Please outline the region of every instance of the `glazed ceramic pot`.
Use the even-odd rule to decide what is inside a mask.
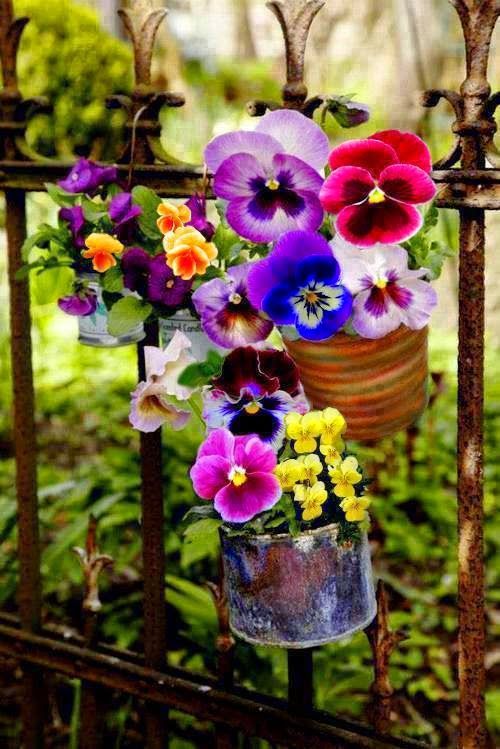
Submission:
[[[104,303],[98,275],[93,273],[79,273],[77,277],[86,282],[87,286],[96,293],[97,299],[97,306],[95,311],[92,315],[78,316],[78,323],[79,333],[78,338],[79,342],[85,345],[105,348],[122,346],[138,342],[144,338],[145,332],[142,324],[135,326],[125,333],[119,336],[114,336],[109,333],[107,325],[108,321],[108,311]]]
[[[424,411],[428,401],[428,328],[414,331],[402,326],[397,330],[382,338],[374,340],[339,333],[327,341],[313,342],[284,338],[285,347],[297,364],[304,389],[313,407],[320,409],[330,406],[338,407],[348,423],[347,438],[364,441],[378,440],[411,426]]]
[[[318,529],[304,532],[296,536],[286,534],[270,535],[231,535],[225,527],[221,528],[221,536],[225,586],[229,607],[231,630],[242,639],[255,644],[297,649],[311,647],[338,640],[367,627],[376,615],[376,603],[369,546],[365,533],[358,542],[339,545],[337,541],[338,526],[331,525]]]
[[[224,355],[229,351],[216,346],[208,337],[203,330],[199,319],[189,310],[179,310],[172,317],[160,319],[159,325],[161,342],[162,346],[166,347],[178,329],[191,340],[191,352],[198,361],[204,361],[209,350],[215,350]]]

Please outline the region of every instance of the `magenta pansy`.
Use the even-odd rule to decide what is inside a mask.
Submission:
[[[416,206],[428,202],[435,196],[436,188],[430,176],[431,160],[428,148],[417,135],[392,130],[377,133],[367,139],[349,141],[333,149],[329,157],[331,172],[321,188],[320,197],[323,208],[336,216],[335,229],[345,240],[360,247],[370,247],[377,243],[399,243],[414,235],[421,227],[423,218]]]
[[[225,522],[243,523],[250,520],[258,514],[273,507],[281,496],[281,488],[278,480],[274,474],[277,460],[274,450],[255,436],[234,436],[229,430],[222,428],[211,432],[198,451],[197,459],[190,472],[190,476],[196,493],[203,499],[214,501],[214,507]]]

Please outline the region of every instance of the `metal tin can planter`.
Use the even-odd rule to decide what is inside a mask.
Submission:
[[[160,319],[160,333],[162,346],[165,347],[173,337],[176,331],[178,330],[185,334],[191,341],[191,352],[198,361],[204,361],[209,350],[215,350],[224,355],[228,353],[227,350],[216,346],[208,337],[203,330],[199,319],[192,313],[188,310],[181,310],[168,318]]]
[[[346,436],[351,439],[366,441],[377,440],[407,428],[424,412],[428,398],[428,328],[414,331],[402,326],[397,330],[382,338],[374,340],[339,333],[328,341],[314,342],[284,338],[286,348],[297,364],[306,394],[314,407],[321,409],[328,406],[333,406],[339,409],[345,417],[348,425]]]
[[[221,533],[225,586],[229,604],[231,630],[242,639],[255,644],[300,649],[335,641],[366,628],[376,615],[376,603],[368,541],[365,533],[359,542],[341,545],[337,543],[337,525],[331,525],[318,529],[304,532],[294,537],[290,535],[229,535],[223,526]]]
[[[95,312],[91,315],[82,316],[78,317],[78,322],[79,332],[78,339],[80,343],[89,346],[106,348],[123,346],[140,341],[145,336],[144,328],[142,324],[135,326],[125,333],[119,336],[114,336],[109,333],[107,325],[108,317],[108,311],[104,303],[102,295],[102,291],[97,274],[89,273],[80,273],[78,277],[85,281],[90,289],[92,289],[97,294],[97,306]]]

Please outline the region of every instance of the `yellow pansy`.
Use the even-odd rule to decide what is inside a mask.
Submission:
[[[342,439],[339,436],[336,441],[331,444],[324,444],[320,445],[320,451],[324,457],[326,464],[330,466],[334,466],[338,465],[341,461],[341,455],[345,448],[345,445]]]
[[[314,454],[308,454],[306,455],[300,455],[297,460],[301,471],[301,480],[307,481],[311,484],[315,483],[318,475],[322,472],[323,466],[318,455]]]
[[[324,482],[319,481],[309,488],[303,485],[298,485],[294,488],[295,500],[301,504],[302,512],[302,519],[305,521],[311,521],[321,516],[322,512],[322,506],[327,499],[328,495]]]
[[[347,425],[344,416],[335,408],[329,407],[323,410],[322,415],[323,426],[321,434],[321,444],[327,445],[334,444],[338,438],[346,429]]]
[[[295,441],[294,448],[297,453],[301,454],[315,452],[317,445],[316,438],[320,436],[322,427],[322,420],[321,413],[317,411],[312,411],[302,415],[295,413],[290,413],[285,417],[286,433],[289,438]]]
[[[328,469],[330,477],[334,485],[334,492],[337,497],[354,497],[355,493],[354,486],[362,480],[362,475],[358,470],[358,460],[353,456],[349,456],[336,466],[332,466]]]
[[[288,459],[277,465],[274,472],[280,483],[281,487],[284,491],[291,491],[297,482],[301,480],[302,474],[302,468],[297,460],[293,459]]]
[[[344,512],[347,521],[352,522],[360,522],[365,520],[367,514],[366,509],[370,506],[371,500],[365,497],[349,497],[344,499],[343,499],[340,505]]]

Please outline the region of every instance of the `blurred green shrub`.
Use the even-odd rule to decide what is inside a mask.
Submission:
[[[73,153],[87,155],[91,150],[95,157],[111,158],[113,145],[123,119],[122,112],[105,110],[105,98],[108,94],[129,92],[132,83],[131,51],[125,43],[112,37],[100,27],[97,12],[67,0],[18,0],[15,10],[18,16],[27,16],[31,19],[23,34],[19,57],[19,73],[21,90],[25,96],[46,95],[53,106],[53,114],[37,116],[29,125],[27,136],[29,144],[44,155],[66,157]]]

